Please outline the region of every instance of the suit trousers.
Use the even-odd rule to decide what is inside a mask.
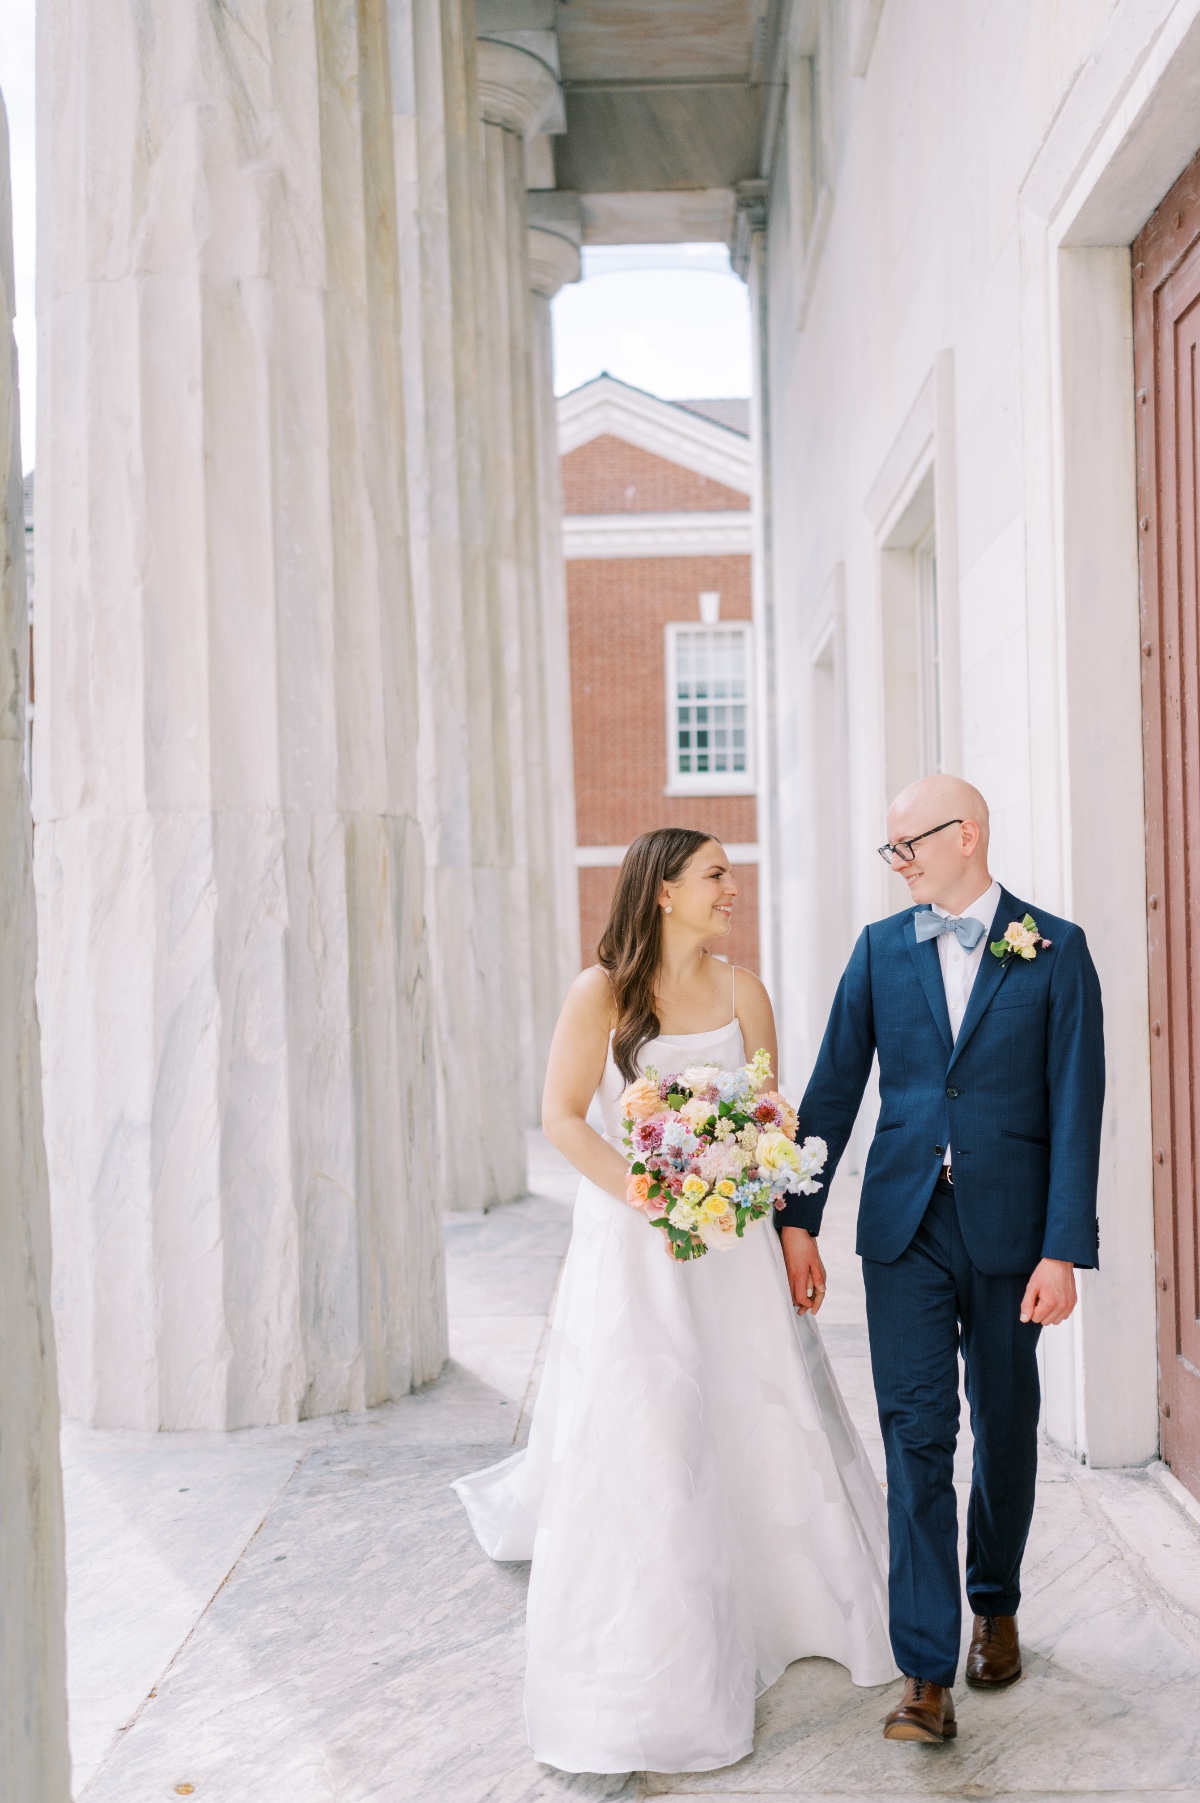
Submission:
[[[1040,1394],[1036,1349],[1041,1328],[1018,1318],[1028,1276],[988,1276],[973,1265],[964,1246],[951,1185],[940,1178],[918,1230],[904,1254],[889,1264],[863,1259],[872,1368],[886,1455],[890,1544],[890,1618],[893,1653],[903,1673],[947,1686],[955,1681],[960,1647],[962,1607],[958,1559],[958,1525],[953,1470],[959,1423],[958,1352],[962,1347],[974,1442],[972,1481],[967,1519],[967,1593],[974,1613],[1016,1615],[1020,1599],[1020,1567],[1034,1507]]]

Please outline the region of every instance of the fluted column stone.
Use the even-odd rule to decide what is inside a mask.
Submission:
[[[527,1116],[537,1120],[546,1055],[562,995],[561,873],[556,864],[549,679],[544,632],[539,412],[525,180],[525,140],[552,117],[561,99],[556,75],[545,61],[516,45],[483,39],[478,42],[478,79],[483,141],[482,289],[483,369],[488,380],[485,402],[485,471],[493,642],[498,648],[499,707],[512,787],[510,941],[521,1003],[516,1020]]]
[[[445,1356],[445,1311],[433,1160],[434,1110],[422,833],[417,817],[416,638],[409,586],[394,169],[384,0],[248,0],[233,13],[200,0],[47,0],[39,9],[40,380],[38,698],[34,759],[47,1133],[56,1245],[55,1290],[65,1408],[88,1422],[152,1429],[260,1425],[379,1402],[435,1375]]]
[[[65,1585],[56,1362],[51,1309],[50,1211],[43,1140],[38,1023],[35,1004],[36,935],[29,797],[24,765],[28,637],[25,588],[24,515],[16,349],[13,337],[14,294],[7,116],[0,102],[0,286],[4,308],[0,330],[0,868],[0,1252],[0,1793],[12,1803],[68,1803],[69,1789],[65,1678]]]
[[[419,809],[427,850],[427,913],[430,933],[439,1113],[454,1129],[439,1136],[439,1190],[449,1208],[479,1210],[525,1189],[524,1095],[519,1060],[504,1056],[519,1008],[509,943],[507,846],[511,844],[511,794],[501,692],[492,675],[502,647],[493,641],[485,551],[478,350],[479,283],[475,252],[476,213],[481,204],[473,34],[461,0],[394,0],[390,10],[392,86],[404,307],[402,317],[410,526],[420,694]]]
[[[579,914],[568,618],[562,535],[563,494],[553,373],[552,299],[562,286],[581,279],[582,219],[577,195],[547,191],[530,193],[528,241],[532,307],[532,369],[537,468],[540,563],[541,637],[546,673],[546,764],[549,774],[550,853],[555,876],[555,945],[558,990],[565,991],[578,971],[580,962]]]

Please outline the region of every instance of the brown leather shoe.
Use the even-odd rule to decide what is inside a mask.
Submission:
[[[1022,1664],[1016,1616],[983,1616],[976,1614],[966,1665],[966,1682],[973,1688],[1000,1688],[1011,1684],[1022,1676]]]
[[[883,1733],[887,1739],[938,1744],[956,1737],[957,1729],[951,1689],[920,1678],[907,1677],[902,1701],[886,1718]]]

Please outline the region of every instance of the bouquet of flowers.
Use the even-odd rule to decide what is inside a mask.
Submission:
[[[626,1199],[667,1235],[674,1258],[683,1261],[703,1256],[712,1248],[727,1250],[743,1237],[746,1225],[764,1218],[791,1193],[813,1194],[822,1187],[814,1179],[826,1164],[827,1146],[814,1136],[796,1145],[797,1111],[778,1092],[765,1088],[772,1075],[768,1054],[761,1048],[747,1066],[733,1072],[702,1064],[661,1080],[653,1069],[627,1086],[621,1097],[625,1146],[630,1162]]]

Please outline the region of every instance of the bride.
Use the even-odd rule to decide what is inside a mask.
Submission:
[[[565,1772],[694,1772],[731,1764],[752,1751],[755,1699],[796,1658],[821,1656],[844,1664],[857,1685],[880,1685],[896,1676],[888,1639],[885,1502],[844,1406],[813,1319],[824,1297],[815,1290],[810,1313],[794,1311],[777,1234],[766,1220],[730,1251],[682,1264],[671,1257],[664,1234],[627,1202],[620,1097],[627,1083],[651,1065],[662,1078],[701,1062],[735,1070],[760,1046],[777,1062],[773,1013],[761,982],[708,953],[705,943],[729,934],[737,887],[721,844],[701,832],[666,827],[636,840],[622,864],[597,966],[582,973],[568,994],[552,1044],[543,1107],[545,1133],[583,1175],[527,1450],[455,1484],[482,1547],[494,1560],[532,1560],[527,1618],[526,1723],[536,1758]],[[604,1137],[587,1122],[594,1096],[603,1110]]]

